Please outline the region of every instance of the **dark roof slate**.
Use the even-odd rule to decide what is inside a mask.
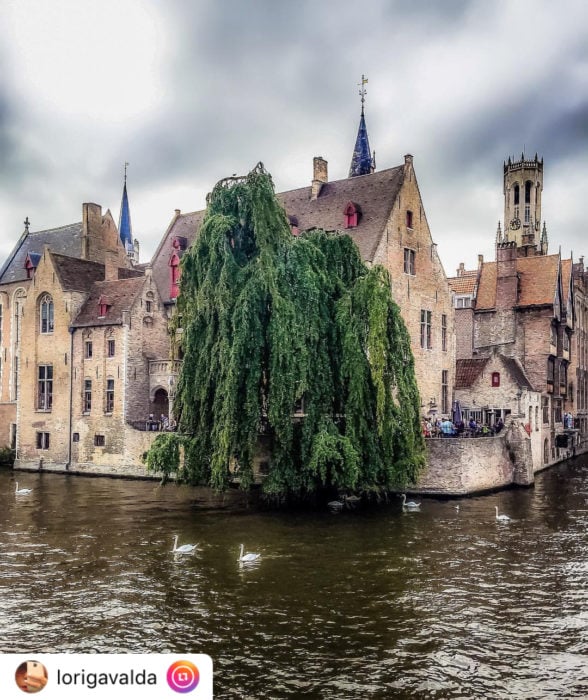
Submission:
[[[0,272],[0,283],[8,283],[27,280],[25,265],[26,258],[30,253],[42,255],[45,246],[49,246],[52,251],[72,257],[79,257],[81,253],[82,223],[80,222],[53,229],[36,232],[24,232],[5,262]]]
[[[104,278],[105,269],[104,265],[91,261],[74,258],[58,254],[51,252],[51,256],[63,290],[66,291],[88,291],[93,283]]]

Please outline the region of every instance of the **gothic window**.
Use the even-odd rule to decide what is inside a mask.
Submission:
[[[92,381],[87,378],[84,382],[83,405],[83,413],[91,413],[92,395]]]
[[[54,306],[52,298],[49,294],[45,294],[40,301],[40,332],[43,334],[53,333],[54,327]]]
[[[519,205],[520,195],[520,189],[518,183],[515,183],[513,190],[514,190],[514,205],[517,206]]]
[[[530,181],[526,181],[525,184],[525,204],[530,204],[531,200],[531,196],[532,182]]]
[[[404,250],[404,273],[412,275],[416,275],[415,268],[415,251],[406,247]]]
[[[425,310],[421,310],[421,317],[420,328],[421,332],[420,336],[421,344],[421,348],[429,349],[432,347],[431,340],[431,322],[432,312]]]
[[[107,379],[106,396],[105,413],[112,413],[114,409],[114,379]]]
[[[38,386],[37,384],[38,393],[37,408],[40,410],[50,411],[52,407],[53,379],[53,369],[52,365],[39,365],[38,370]]]

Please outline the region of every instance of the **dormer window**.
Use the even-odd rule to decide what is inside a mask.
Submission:
[[[299,230],[299,226],[297,217],[292,215],[288,215],[288,219],[292,235],[297,236],[298,236],[300,232]]]
[[[172,242],[172,247],[177,251],[185,251],[187,248],[187,240],[185,237],[175,236]]]
[[[25,262],[25,268],[27,276],[27,280],[32,278],[42,255],[34,253],[28,253]]]
[[[344,228],[352,228],[357,227],[359,218],[360,210],[359,206],[354,203],[354,202],[349,201],[344,210]]]
[[[170,270],[170,299],[176,299],[179,293],[180,269],[180,259],[177,253],[174,252],[171,257],[169,262]]]
[[[107,315],[108,309],[110,305],[104,295],[101,295],[98,303],[99,307],[99,312],[98,314],[99,318],[103,318]]]

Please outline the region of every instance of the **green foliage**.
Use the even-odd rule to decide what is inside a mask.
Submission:
[[[0,448],[0,466],[12,466],[14,462],[15,458],[15,451],[8,447],[9,446],[5,446]]]
[[[146,458],[149,468],[224,490],[231,480],[231,468],[237,465],[242,488],[253,483],[253,468],[261,433],[271,442],[271,465],[263,486],[267,494],[304,496],[324,487],[364,490],[392,488],[414,479],[424,462],[424,446],[420,428],[418,395],[409,338],[396,303],[391,299],[389,273],[380,266],[367,269],[350,237],[315,231],[294,238],[283,209],[275,197],[272,181],[261,164],[246,177],[221,181],[210,194],[207,214],[197,240],[183,258],[180,291],[171,333],[181,326],[184,357],[174,407],[181,436],[160,435]],[[303,398],[305,418],[292,420],[294,404]],[[180,469],[180,442],[185,450]]]

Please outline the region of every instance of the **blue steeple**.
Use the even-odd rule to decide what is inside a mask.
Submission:
[[[361,88],[359,92],[361,99],[362,107],[359,128],[356,141],[349,172],[349,177],[369,174],[374,171],[375,167],[374,159],[371,154],[364,114],[364,104],[366,91],[363,86],[369,81],[362,74]]]
[[[132,230],[126,182],[127,178],[126,170],[129,163],[125,163],[125,168],[124,183],[121,206],[119,224],[119,234],[122,242],[128,252],[133,252],[133,245]]]

